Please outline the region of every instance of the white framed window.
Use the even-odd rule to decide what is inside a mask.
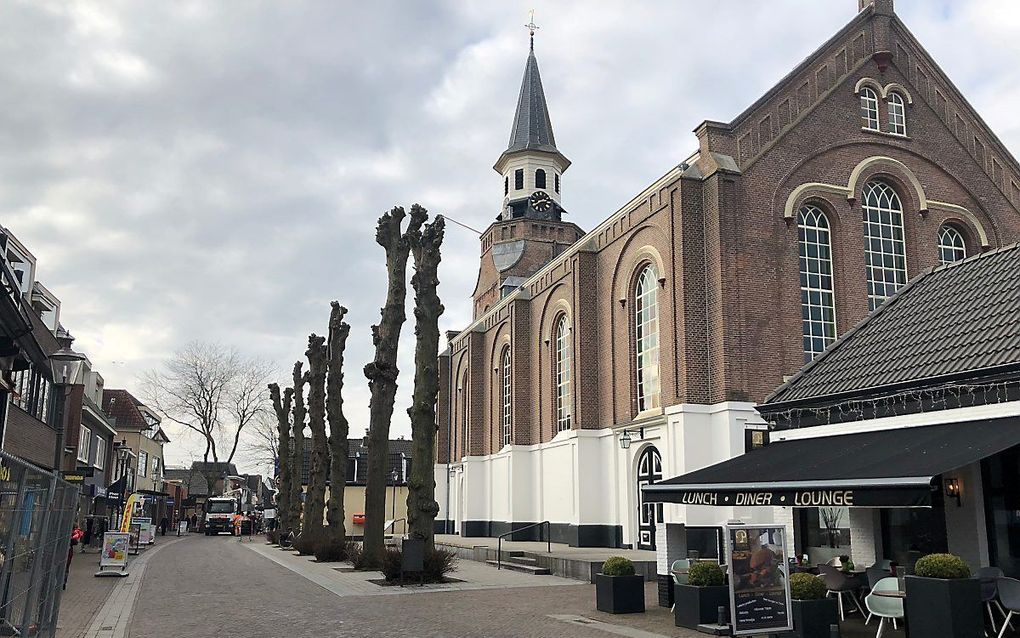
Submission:
[[[817,206],[805,205],[799,210],[798,217],[800,275],[804,358],[805,363],[809,362],[826,348],[836,337],[836,331],[830,225],[826,216]]]
[[[641,272],[637,281],[634,294],[635,321],[636,385],[639,412],[660,407],[658,309],[657,305],[658,283],[658,274],[653,264],[648,264]]]
[[[865,234],[865,250],[869,305],[869,309],[873,310],[906,283],[907,275],[903,223],[903,211],[900,199],[892,187],[883,182],[873,181],[865,185],[862,200]]]
[[[143,477],[147,476],[148,466],[148,454],[144,451],[139,451],[138,458],[138,475]]]
[[[556,325],[555,334],[555,367],[554,365],[556,397],[555,405],[556,409],[556,431],[562,431],[571,429],[572,412],[571,397],[571,351],[569,322],[566,315],[561,315]]]
[[[964,239],[960,231],[951,225],[945,224],[939,229],[938,240],[939,255],[941,264],[947,264],[966,258],[966,247]]]
[[[888,110],[888,132],[899,135],[906,135],[906,116],[904,98],[898,93],[892,92],[887,96]]]
[[[79,436],[77,456],[77,460],[85,464],[89,464],[89,456],[91,437],[91,430],[84,425],[80,425],[79,432]]]
[[[96,468],[101,470],[105,468],[106,446],[106,440],[98,437],[96,440],[96,447],[94,465]]]
[[[880,130],[878,114],[878,100],[877,95],[873,89],[869,87],[862,87],[859,93],[860,103],[860,111],[863,129],[878,131]]]
[[[501,370],[501,414],[502,434],[503,446],[511,444],[512,417],[512,390],[511,363],[510,346],[505,346],[502,351],[500,368]]]

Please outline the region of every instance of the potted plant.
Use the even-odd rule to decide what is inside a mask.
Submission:
[[[790,576],[790,589],[792,601],[791,617],[793,622],[793,631],[791,635],[800,638],[830,638],[830,625],[839,623],[838,604],[835,598],[826,598],[826,588],[824,583],[818,576],[808,573],[797,573]]]
[[[719,564],[712,562],[695,562],[688,570],[688,585],[675,585],[675,625],[696,630],[699,624],[717,623],[719,616],[718,607],[723,606],[728,616],[729,597],[725,574]]]
[[[603,564],[601,573],[596,574],[596,588],[597,610],[614,614],[631,613],[640,613],[645,611],[644,588],[644,576],[635,573],[634,564],[625,557],[615,556],[607,559]]]
[[[951,554],[930,554],[919,559],[914,567],[915,575],[905,577],[906,589],[905,611],[911,634],[928,638],[982,638],[984,630],[982,612],[980,581],[971,577],[970,566],[959,557]]]

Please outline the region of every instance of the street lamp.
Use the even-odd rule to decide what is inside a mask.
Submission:
[[[398,474],[395,469],[390,472],[391,481],[393,488],[393,492],[391,508],[391,519],[393,522],[393,532],[395,535],[395,511],[397,495],[397,484]]]
[[[58,473],[61,471],[65,435],[65,407],[67,389],[72,386],[84,384],[83,374],[86,356],[73,350],[66,345],[59,350],[49,355],[53,384],[57,390],[57,394],[55,403],[58,410],[56,421],[57,441],[54,459],[54,471]]]
[[[620,445],[621,449],[626,450],[630,447],[632,440],[630,434],[628,430],[624,430],[619,440]]]

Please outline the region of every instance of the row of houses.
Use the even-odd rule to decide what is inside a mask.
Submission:
[[[0,449],[46,471],[53,471],[80,487],[78,512],[82,523],[89,516],[104,518],[114,515],[123,495],[137,490],[155,497],[165,495],[163,447],[170,441],[160,425],[160,417],[125,389],[106,389],[104,379],[86,354],[73,349],[74,338],[61,322],[61,301],[40,281],[36,256],[8,229],[0,225],[0,255],[2,264],[0,302]]]

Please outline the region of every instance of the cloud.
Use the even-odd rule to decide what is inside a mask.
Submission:
[[[190,339],[219,341],[276,361],[284,374],[304,352],[308,332],[325,332],[331,298],[351,308],[345,406],[356,436],[367,426],[368,391],[360,368],[373,356],[369,330],[386,295],[383,252],[374,242],[375,219],[393,205],[421,204],[480,230],[493,221],[502,200],[501,181],[490,167],[506,145],[527,52],[527,3],[466,1],[340,3],[324,2],[249,3],[237,2],[17,2],[0,4],[0,79],[6,107],[0,111],[0,219],[39,257],[39,278],[63,300],[62,319],[106,379],[108,387],[137,388],[135,376]],[[559,148],[574,162],[562,184],[569,219],[589,230],[697,147],[691,130],[705,119],[729,120],[855,15],[856,0],[713,3],[589,2],[574,0],[538,6],[536,47]],[[1020,141],[1013,105],[1020,102],[1020,41],[1013,36],[1020,17],[1015,3],[983,0],[967,3],[898,0],[897,11],[1011,149]],[[450,224],[441,271],[444,331],[469,324],[479,249],[477,235]],[[392,434],[410,435],[405,412],[411,391],[413,316],[409,312],[400,359],[402,375]],[[170,462],[188,460],[197,442],[171,432]]]

